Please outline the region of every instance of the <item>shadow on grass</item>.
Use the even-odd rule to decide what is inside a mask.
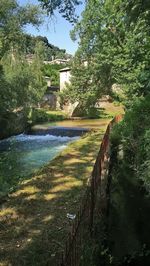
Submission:
[[[2,207],[0,214],[0,265],[4,265],[21,266],[26,265],[31,266],[38,265],[42,266],[47,265],[56,265],[56,257],[63,251],[68,233],[71,229],[72,222],[67,217],[67,213],[77,213],[80,203],[86,189],[87,180],[89,177],[93,167],[99,148],[103,133],[103,132],[92,132],[75,143],[70,144],[68,148],[59,156],[30,179],[24,181],[16,191],[10,195],[10,197],[6,203]]]

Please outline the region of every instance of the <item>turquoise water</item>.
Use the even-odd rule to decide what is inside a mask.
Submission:
[[[42,136],[37,136],[21,134],[21,135],[11,137],[5,140],[0,141],[0,193],[1,193],[11,188],[18,183],[20,179],[28,176],[43,166],[51,160],[61,151],[66,147],[68,143],[78,138],[76,137],[72,138],[68,137],[59,137],[50,135]]]

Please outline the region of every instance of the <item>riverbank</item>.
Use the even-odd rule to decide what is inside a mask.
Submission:
[[[114,117],[116,115],[123,112],[123,109],[121,105],[114,105],[114,103],[104,102],[102,108],[98,108],[98,113],[99,113],[98,117],[96,116],[97,119],[91,119],[87,117],[70,117],[63,111],[50,111],[46,109],[38,108],[33,109],[32,111],[30,110],[23,110],[23,109],[13,112],[9,113],[1,114],[0,121],[1,128],[0,129],[0,140],[5,139],[12,136],[20,134],[24,132],[28,133],[28,132],[32,131],[31,128],[33,128],[33,131],[38,127],[43,130],[47,125],[51,125],[65,127],[66,123],[71,125],[74,122],[75,127],[80,127],[80,126],[83,122],[83,120],[87,122],[89,119],[91,122],[89,125],[90,129],[91,127],[93,128],[94,121],[99,121],[99,119],[110,119]],[[81,122],[80,124],[79,122],[80,120]],[[78,123],[77,122],[78,119]]]
[[[50,111],[42,109],[33,109],[32,111],[28,110],[24,110],[22,109],[20,110],[6,113],[0,116],[0,126],[1,124],[0,131],[0,140],[16,135],[21,134],[21,133],[30,131],[31,126],[36,124],[39,123],[53,122],[65,120],[69,118],[65,112],[59,111]]]
[[[7,138],[14,135],[20,134],[26,130],[27,130],[28,127],[27,122],[27,114],[21,110],[17,112],[9,112],[2,115],[1,113],[0,118],[0,140]]]
[[[90,176],[94,163],[96,157],[99,149],[100,143],[107,125],[107,123],[98,131],[94,131],[90,132],[68,146],[58,157],[48,164],[40,171],[30,179],[22,182],[17,190],[9,196],[8,200],[2,207],[0,214],[0,225],[1,229],[0,244],[2,248],[1,261],[1,265],[49,265],[56,265],[55,258],[63,249],[68,233],[71,228],[71,220],[67,218],[67,214],[76,214],[85,190],[86,189],[87,181]]]

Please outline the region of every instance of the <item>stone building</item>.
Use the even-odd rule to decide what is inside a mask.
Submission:
[[[63,69],[62,69],[58,72],[60,72],[60,90],[61,92],[64,88],[65,90],[66,84],[70,84],[71,72],[71,68],[67,67]]]

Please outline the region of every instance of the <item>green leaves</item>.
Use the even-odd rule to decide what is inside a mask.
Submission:
[[[41,22],[42,14],[38,6],[29,5],[22,7],[18,5],[16,0],[7,0],[9,1],[2,0],[0,3],[0,57],[0,101],[0,117],[4,118],[7,113],[15,112],[26,109],[36,103],[40,100],[46,88],[46,84],[43,80],[42,73],[42,67],[44,47],[39,43],[36,45],[34,45],[34,57],[33,64],[29,65],[26,60],[24,52],[26,51],[24,46],[24,42],[25,36],[23,30],[24,26],[30,23],[30,24],[38,26]]]
[[[77,71],[73,66],[72,75],[72,85],[75,91],[79,91],[80,86],[80,94],[78,98],[81,98],[81,92],[84,94],[85,86],[99,97],[103,94],[112,94],[111,88],[114,83],[120,84],[124,91],[127,106],[129,106],[136,97],[143,96],[149,94],[149,82],[150,78],[148,73],[150,64],[150,41],[149,36],[150,28],[150,24],[147,18],[147,14],[149,14],[150,6],[141,0],[129,3],[128,1],[119,0],[109,1],[111,0],[99,1],[88,0],[81,21],[77,23],[71,34],[73,39],[79,39],[79,47],[75,57],[80,59],[76,67],[81,70]],[[86,70],[82,66],[84,61],[88,62]],[[142,9],[138,9],[137,6],[142,7]]]
[[[150,195],[150,157],[150,132],[149,128],[150,122],[150,96],[146,96],[135,100],[132,104],[132,108],[126,112],[124,119],[115,129],[112,136],[113,142],[117,145],[121,143],[122,144],[122,148],[124,152],[123,162],[128,164],[129,167],[134,170],[136,176],[143,181],[143,184],[149,195]]]
[[[30,23],[34,26],[38,26],[41,24],[42,20],[42,12],[38,6],[33,5],[29,5],[22,7],[18,5],[16,0],[1,0],[0,3],[0,41],[1,45],[0,58],[4,55],[6,51],[10,50],[12,47],[15,48],[20,48],[21,51],[23,47],[22,37],[23,39],[23,29],[26,25]]]
[[[66,1],[60,0],[38,0],[41,4],[43,8],[47,10],[47,12],[50,16],[54,15],[54,13],[57,9],[61,15],[72,23],[74,23],[77,19],[78,18],[75,13],[75,10],[76,6],[77,6],[83,2],[79,0],[64,0]]]
[[[30,106],[40,100],[46,88],[46,85],[43,79],[41,67],[42,67],[41,52],[41,48],[40,44],[39,44],[35,53],[35,58],[34,56],[33,64],[29,65],[25,59],[24,56],[20,55],[17,51],[7,53],[3,59],[1,69],[3,66],[3,71],[1,75],[0,96],[1,101],[0,104],[0,108],[1,112],[10,112],[17,108],[21,108]]]

